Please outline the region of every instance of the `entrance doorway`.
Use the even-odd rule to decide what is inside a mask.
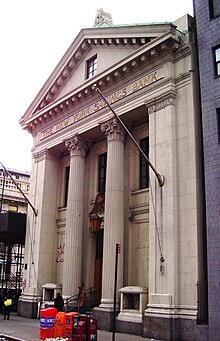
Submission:
[[[96,232],[96,255],[95,259],[94,276],[94,286],[95,290],[94,295],[94,300],[93,304],[94,306],[98,306],[99,305],[101,300],[102,280],[102,271],[103,251],[103,242],[104,230],[103,228]]]

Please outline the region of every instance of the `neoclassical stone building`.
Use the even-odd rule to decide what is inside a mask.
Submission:
[[[115,26],[110,24],[81,30],[20,121],[22,128],[27,130],[33,135],[33,157],[30,188],[30,200],[38,212],[37,216],[29,209],[24,274],[27,284],[19,303],[19,313],[24,316],[36,316],[37,305],[42,296],[42,286],[49,282],[59,285],[65,298],[74,295],[82,282],[86,288],[96,288],[98,302],[93,310],[100,328],[111,330],[114,295],[115,263],[115,245],[121,243],[121,251],[118,258],[117,295],[117,330],[142,334],[147,337],[169,340],[194,340],[197,311],[197,299],[196,286],[199,274],[198,263],[198,234],[201,205],[200,188],[200,160],[197,151],[200,139],[197,110],[197,79],[191,17],[185,16],[173,23],[147,24]],[[164,184],[159,182],[157,177],[103,98],[97,88],[101,91],[107,101],[148,157],[158,173],[164,180]],[[91,228],[94,216],[101,224],[100,228]]]

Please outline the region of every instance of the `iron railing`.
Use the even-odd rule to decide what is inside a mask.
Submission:
[[[97,294],[98,290],[96,288],[92,287],[85,289],[85,292],[87,296],[87,309],[90,310],[95,306],[96,306],[100,303],[97,300]],[[73,294],[75,295],[69,297],[64,300],[65,306],[65,310],[68,311],[73,311],[78,309],[78,293]]]

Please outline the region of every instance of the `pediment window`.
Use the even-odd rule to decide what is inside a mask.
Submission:
[[[87,59],[86,66],[86,79],[88,79],[94,76],[95,74],[96,76],[97,68],[97,55],[94,56],[88,60]]]

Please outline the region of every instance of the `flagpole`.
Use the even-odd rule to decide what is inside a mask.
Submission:
[[[112,335],[112,341],[115,341],[115,332],[116,312],[116,306],[117,288],[117,283],[118,265],[118,255],[120,252],[121,245],[118,243],[116,243],[115,260],[115,272],[114,289],[114,301],[113,314],[113,318]]]

